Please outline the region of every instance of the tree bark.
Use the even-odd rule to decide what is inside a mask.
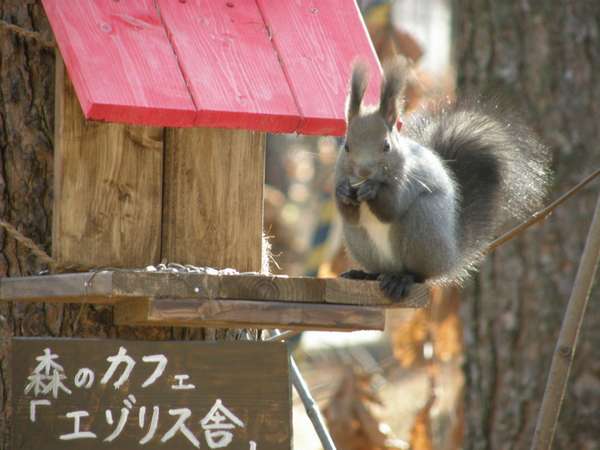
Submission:
[[[551,359],[591,219],[600,183],[596,181],[553,213],[548,220],[526,232],[522,237],[504,245],[488,257],[480,272],[465,289],[462,312],[465,334],[465,449],[526,449],[530,446]],[[600,165],[600,126],[600,86],[597,81],[600,67],[600,1],[576,1],[510,0],[499,2],[472,0],[453,0],[455,55],[459,95],[479,93],[500,95],[516,106],[554,152],[554,181],[550,197],[556,197]],[[600,428],[597,421],[600,408],[600,307],[597,287],[592,293],[554,443],[553,449],[584,450],[600,449]]]
[[[31,238],[49,253],[51,245],[53,167],[54,103],[54,50],[43,46],[33,38],[22,36],[0,24],[0,217],[16,226],[22,233]],[[26,304],[1,302],[0,310],[0,449],[10,449],[11,396],[9,363],[10,338],[14,336],[89,337],[156,340],[175,339],[233,339],[240,335],[238,331],[157,327],[118,327],[113,324],[112,307],[92,305]],[[45,41],[52,41],[52,33],[40,1],[35,0],[0,0],[0,19],[29,31],[39,32]],[[24,276],[34,274],[42,268],[31,254],[0,228],[0,276]]]

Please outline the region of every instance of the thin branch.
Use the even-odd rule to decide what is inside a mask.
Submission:
[[[586,186],[587,184],[600,175],[600,169],[598,169],[556,200],[543,209],[535,213],[526,221],[517,226],[492,242],[486,251],[488,254],[501,245],[515,237],[531,226],[541,221],[551,213],[555,209]]]
[[[290,355],[290,366],[292,382],[303,403],[309,418],[310,419],[322,445],[324,450],[337,450],[330,435],[322,415],[317,404],[311,395],[308,388],[293,357]]]
[[[39,32],[34,31],[23,28],[0,19],[0,28],[4,29],[18,35],[35,41],[45,48],[51,49],[55,48],[55,43],[52,41],[45,40]]]
[[[320,412],[318,405],[312,396],[308,387],[292,355],[290,355],[289,360],[292,383],[302,402],[316,432],[324,450],[337,450],[328,430],[324,419]],[[281,338],[286,332],[282,333],[278,330],[274,330],[275,334],[268,339],[273,340]]]
[[[566,390],[569,374],[573,361],[579,335],[600,257],[600,194],[589,231],[569,301],[556,346],[533,439],[531,450],[550,450],[554,436],[557,422]]]

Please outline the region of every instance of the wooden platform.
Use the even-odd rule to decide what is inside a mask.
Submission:
[[[21,301],[114,304],[115,323],[122,325],[130,325],[277,328],[343,331],[362,330],[381,330],[385,326],[385,308],[420,308],[427,304],[430,290],[424,285],[416,285],[412,290],[411,295],[401,302],[393,303],[380,292],[377,282],[355,281],[337,278],[333,279],[255,275],[210,275],[183,272],[177,273],[126,270],[106,271],[25,277],[0,278],[0,301]]]

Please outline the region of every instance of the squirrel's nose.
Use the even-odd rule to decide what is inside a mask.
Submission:
[[[373,171],[371,169],[363,167],[359,167],[356,172],[359,177],[364,178],[362,179],[369,178],[373,173]]]

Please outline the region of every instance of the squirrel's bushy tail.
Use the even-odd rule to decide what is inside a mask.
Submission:
[[[505,113],[477,104],[451,104],[443,107],[434,112],[415,117],[404,128],[407,135],[421,144],[437,152],[451,171],[458,187],[460,197],[458,232],[459,245],[462,256],[461,264],[450,278],[462,278],[480,258],[491,241],[500,232],[500,227],[512,220],[525,218],[540,207],[545,196],[549,173],[550,151],[538,141],[533,132],[517,120],[510,120],[515,114]]]

